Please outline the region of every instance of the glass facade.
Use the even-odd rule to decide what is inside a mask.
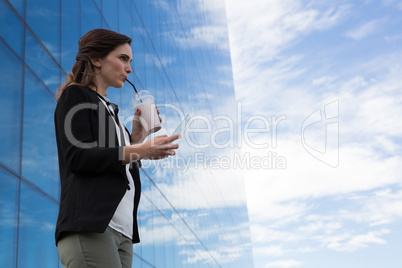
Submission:
[[[133,267],[253,267],[243,175],[231,171],[229,166],[219,167],[220,161],[235,154],[236,135],[229,131],[234,125],[230,119],[237,115],[226,26],[223,0],[216,1],[130,0],[0,0],[0,105],[2,109],[0,123],[0,267],[62,267],[54,241],[54,232],[57,216],[60,191],[57,152],[54,130],[53,115],[56,104],[54,94],[75,62],[79,37],[94,28],[107,28],[133,37],[133,73],[128,76],[139,90],[146,89],[154,95],[161,113],[163,128],[158,134],[172,134],[188,113],[187,121],[178,129],[183,135],[177,155],[160,161],[144,161],[141,172],[142,194],[139,209],[139,222],[141,243],[134,245]],[[129,84],[120,89],[109,88],[108,97],[120,107],[120,117],[130,130],[133,113],[130,103],[133,91]],[[210,21],[206,4],[216,5],[216,12],[221,12],[222,22]],[[220,39],[209,34],[218,28]],[[232,99],[232,103],[220,103],[223,97]]]

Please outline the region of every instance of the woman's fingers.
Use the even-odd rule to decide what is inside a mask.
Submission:
[[[171,143],[172,142],[182,137],[181,136],[180,134],[174,134],[174,135],[167,137],[167,142]]]
[[[151,144],[155,146],[160,146],[164,148],[167,146],[163,146],[161,145],[168,145],[168,147],[171,146],[170,148],[176,149],[178,148],[178,144],[172,144],[172,142],[180,138],[181,136],[180,134],[176,134],[171,136],[163,135],[155,137],[153,141],[151,139]]]
[[[159,149],[164,150],[174,150],[178,149],[179,145],[178,144],[174,144],[168,143],[167,144],[163,144],[158,146]]]
[[[171,150],[175,150],[179,148],[179,145],[177,144],[168,143],[165,143],[161,144],[156,144],[152,146],[157,150],[160,150],[164,152],[170,151]]]
[[[177,139],[180,138],[180,134],[176,134],[171,136],[164,135],[158,136],[148,141],[149,146],[148,149],[152,159],[160,159],[167,158],[165,157],[176,155],[175,150],[179,148],[179,144],[173,144],[172,142]]]

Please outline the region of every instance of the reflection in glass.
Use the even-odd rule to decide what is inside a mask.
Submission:
[[[23,152],[22,163],[22,176],[30,181],[43,190],[57,199],[59,186],[58,162],[56,144],[54,130],[53,116],[56,103],[54,97],[42,83],[26,68],[25,75],[24,108]]]
[[[26,7],[27,11],[26,16],[26,21],[35,34],[50,53],[55,60],[60,63],[60,34],[61,36],[60,27],[60,1],[48,0],[26,0]]]
[[[19,179],[10,174],[6,171],[0,167],[0,267],[15,267],[16,260],[17,240],[18,216],[18,195]]]
[[[90,30],[97,28],[101,28],[101,15],[98,8],[93,1],[81,1],[81,33],[84,34]]]
[[[3,112],[0,115],[0,161],[7,166],[12,169],[18,174],[20,170],[21,131],[21,120],[22,86],[22,63],[8,47],[4,43],[0,38],[0,57],[2,61],[0,65],[0,106]]]
[[[79,14],[80,6],[80,0],[62,0],[61,28],[61,66],[66,73],[70,72],[74,63],[76,62],[75,57],[78,50],[78,43],[77,41],[81,35],[80,30],[80,25],[78,20],[77,22],[77,16],[73,16],[73,14]],[[64,81],[64,76],[62,76],[62,80]]]
[[[16,10],[23,19],[25,15],[24,8],[24,0],[8,0],[9,3],[10,1],[10,3]],[[6,1],[1,1],[4,2]]]
[[[26,30],[25,49],[25,61],[26,63],[52,92],[55,93],[57,88],[60,84],[60,68],[44,48],[30,32]]]
[[[24,31],[23,33],[24,27],[23,22],[19,19],[17,15],[8,4],[4,1],[0,1],[0,35],[12,48],[21,58],[23,54],[23,41]]]
[[[22,183],[21,186],[20,209],[19,230],[18,257],[18,261],[19,267],[57,267],[59,260],[54,238],[54,233],[58,210],[58,205],[24,183]]]
[[[131,1],[127,1],[123,0],[125,1],[118,1],[118,14],[119,14],[118,18],[119,32],[128,36],[133,37],[132,30],[133,24],[132,19],[133,13],[131,12],[130,11],[132,3]]]
[[[119,31],[118,30],[118,19],[119,13],[118,15],[119,8],[118,10],[118,5],[120,1],[110,0],[102,0],[101,2],[102,6],[103,16],[105,19],[105,21],[111,30]],[[103,24],[103,28],[107,28],[105,24]],[[124,18],[127,19],[129,18]]]

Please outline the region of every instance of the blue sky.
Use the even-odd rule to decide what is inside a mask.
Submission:
[[[291,0],[248,1],[226,0],[226,6],[236,97],[242,104],[243,111],[250,116],[257,114],[267,117],[285,115],[286,119],[277,124],[276,147],[270,146],[264,149],[256,149],[251,146],[242,146],[242,152],[262,156],[271,150],[286,159],[287,169],[249,169],[244,171],[255,267],[366,267],[401,267],[402,258],[397,249],[401,246],[402,231],[401,226],[402,209],[401,172],[401,136],[402,92],[401,87],[402,1],[305,1]],[[255,143],[262,142],[268,138],[265,134],[254,136]],[[314,124],[302,126],[311,119]],[[330,118],[325,117],[325,106]]]

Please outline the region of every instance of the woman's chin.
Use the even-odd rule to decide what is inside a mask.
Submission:
[[[124,86],[124,82],[122,81],[119,82],[112,86],[115,88],[122,88]]]

